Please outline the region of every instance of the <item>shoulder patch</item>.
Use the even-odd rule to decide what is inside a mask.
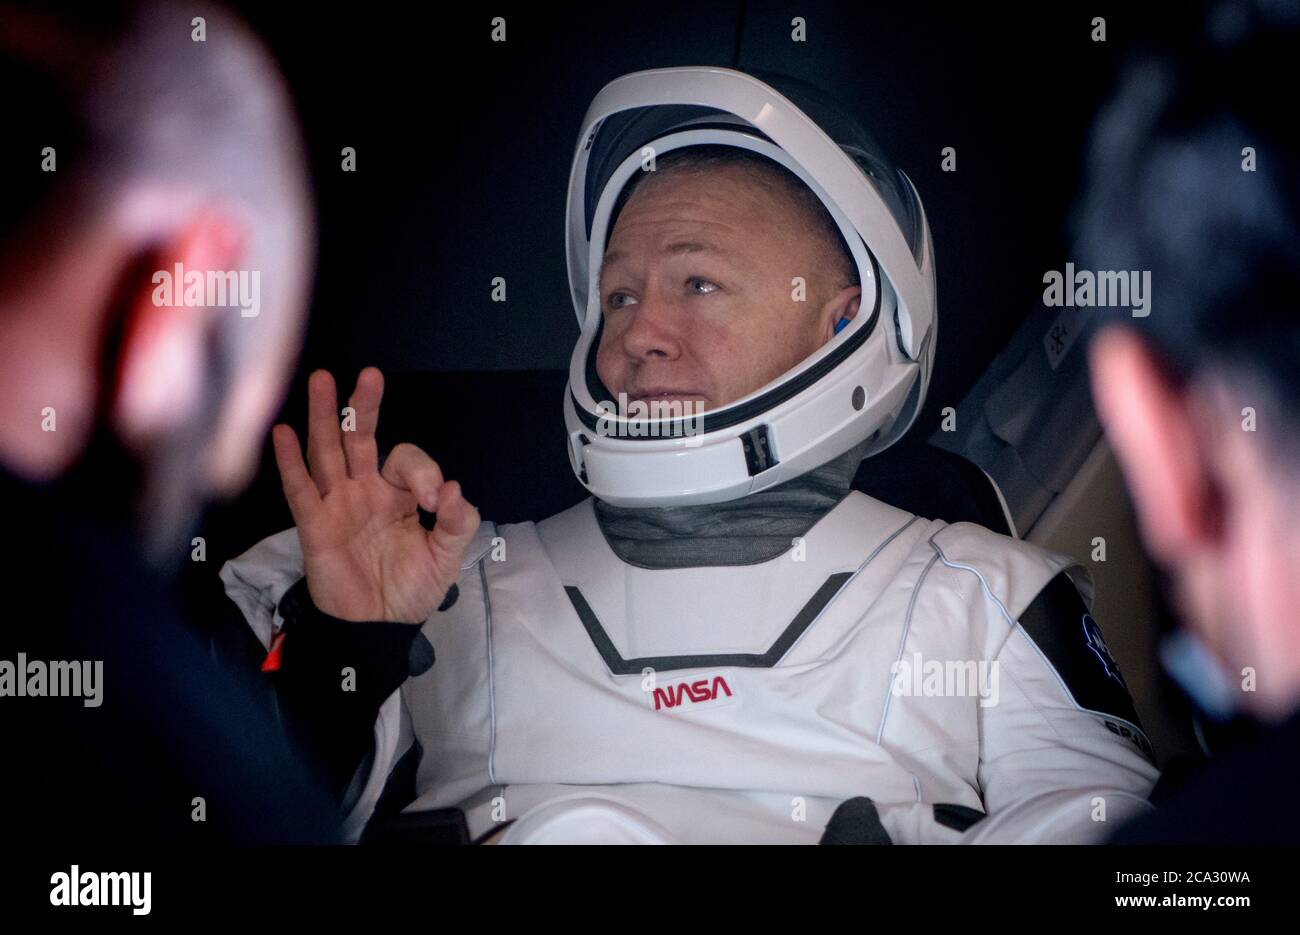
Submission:
[[[1071,580],[1063,571],[1056,575],[1033,600],[1020,617],[1020,625],[1053,666],[1078,705],[1085,709],[1125,721],[1138,729],[1138,737],[1124,724],[1105,720],[1107,728],[1118,735],[1128,737],[1150,757],[1152,753],[1148,739],[1141,732],[1141,724],[1119,666],[1107,647],[1099,625],[1091,615]]]

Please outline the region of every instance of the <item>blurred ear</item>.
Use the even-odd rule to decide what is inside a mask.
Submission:
[[[238,269],[247,231],[230,217],[213,210],[204,211],[151,251],[152,264],[145,264],[139,282],[128,287],[129,305],[125,311],[110,412],[113,428],[129,449],[143,454],[157,439],[172,431],[198,413],[207,363],[206,342],[211,340],[217,316],[232,314],[231,309],[184,305],[185,282],[175,280],[176,264],[181,264],[183,272],[206,276],[208,271]],[[164,274],[172,279],[169,304],[163,289]]]
[[[1089,351],[1093,394],[1099,416],[1125,476],[1147,548],[1161,565],[1175,566],[1205,545],[1215,534],[1217,509],[1210,464],[1196,444],[1195,411],[1182,387],[1172,380],[1148,345],[1133,329],[1120,326],[1107,326],[1093,339]]]

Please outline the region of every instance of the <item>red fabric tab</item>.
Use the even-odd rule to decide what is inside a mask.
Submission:
[[[261,672],[267,672],[277,671],[281,668],[282,660],[282,646],[285,638],[285,634],[282,630],[275,634],[271,642],[268,654],[261,665]]]

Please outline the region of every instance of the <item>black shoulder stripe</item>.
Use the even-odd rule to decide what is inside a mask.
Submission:
[[[1020,625],[1054,667],[1077,703],[1083,708],[1127,721],[1140,729],[1141,724],[1119,666],[1105,644],[1100,627],[1092,617],[1072,581],[1062,572],[1052,579],[1035,598],[1020,617]],[[1122,724],[1106,721],[1109,730],[1132,740],[1150,756],[1150,744],[1144,736],[1131,736],[1132,732]]]

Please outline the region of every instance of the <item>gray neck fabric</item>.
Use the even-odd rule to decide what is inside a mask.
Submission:
[[[609,545],[623,562],[650,569],[743,565],[769,561],[792,547],[792,539],[804,535],[816,522],[847,495],[867,444],[866,440],[851,450],[783,484],[728,502],[692,506],[637,508],[616,507],[596,498],[594,505],[597,521]]]

